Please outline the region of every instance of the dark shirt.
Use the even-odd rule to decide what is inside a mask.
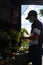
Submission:
[[[41,35],[39,36],[38,43],[39,44],[41,44],[41,37],[40,36],[41,36],[42,28],[42,23],[38,20],[34,21],[34,23],[32,25],[31,33]],[[36,44],[37,42],[37,40],[33,41],[33,44]],[[32,42],[31,41],[31,43],[32,43]]]

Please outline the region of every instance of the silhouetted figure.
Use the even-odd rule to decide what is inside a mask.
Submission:
[[[42,29],[42,23],[38,20],[37,16],[37,12],[33,10],[31,10],[30,12],[29,10],[28,16],[25,18],[30,21],[31,24],[32,22],[32,26],[30,27],[32,27],[30,35],[30,37],[21,37],[24,39],[29,39],[30,40],[29,53],[29,58],[31,62],[32,60],[32,65],[41,65],[42,63],[42,43],[40,35],[41,35]]]

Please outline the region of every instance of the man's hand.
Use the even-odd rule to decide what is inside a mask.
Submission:
[[[27,37],[21,36],[21,39],[29,39],[29,37]]]
[[[28,37],[21,36],[21,39],[25,39],[34,40],[38,40],[39,36],[40,35],[34,34],[33,34]]]

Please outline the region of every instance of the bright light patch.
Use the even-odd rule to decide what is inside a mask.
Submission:
[[[43,9],[43,5],[21,5],[21,28],[23,28],[27,29],[27,30],[30,34],[31,28],[31,22],[30,24],[29,20],[24,19],[27,17],[28,13],[30,10],[34,10],[37,11],[38,15],[38,19],[43,23],[43,17],[42,17],[39,15],[40,9]]]

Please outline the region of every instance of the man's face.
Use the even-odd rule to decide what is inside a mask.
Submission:
[[[32,24],[34,19],[32,15],[29,19],[29,20]]]

